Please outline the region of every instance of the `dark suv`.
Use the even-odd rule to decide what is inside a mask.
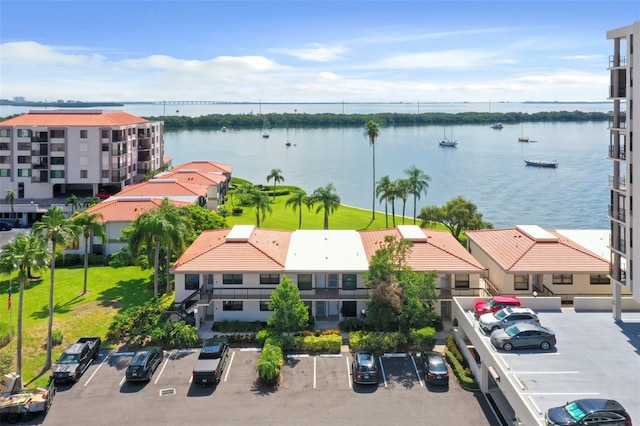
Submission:
[[[150,381],[154,372],[162,360],[163,356],[163,352],[161,348],[157,347],[150,347],[135,353],[133,358],[126,371],[126,381]]]
[[[378,384],[379,380],[379,372],[377,363],[374,354],[368,351],[356,351],[353,355],[352,371],[354,383],[361,384]]]
[[[428,352],[422,354],[422,365],[426,382],[431,384],[448,386],[449,380],[449,373],[443,356],[437,352]]]
[[[632,422],[631,418],[621,404],[614,400],[595,398],[589,398],[572,401],[561,407],[550,408],[545,415],[545,422],[547,426],[592,425],[631,426]]]

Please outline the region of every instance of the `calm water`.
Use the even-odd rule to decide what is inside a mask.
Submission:
[[[605,123],[589,123],[527,124],[523,131],[538,143],[517,143],[521,130],[520,125],[506,126],[501,130],[494,130],[487,126],[456,126],[445,131],[458,141],[458,148],[441,148],[437,143],[445,128],[432,126],[382,128],[376,147],[376,180],[385,174],[394,179],[403,177],[403,170],[415,165],[431,177],[429,192],[419,200],[418,206],[441,205],[460,194],[475,203],[485,219],[497,227],[508,227],[520,224],[534,224],[553,229],[607,229],[609,224],[606,216],[608,201],[607,185],[611,162],[606,157],[608,134]],[[280,168],[287,184],[297,185],[310,192],[329,183],[333,183],[344,204],[371,209],[372,151],[360,128],[332,128],[324,129],[271,129],[269,139],[263,139],[259,130],[197,131],[166,132],[165,151],[177,165],[197,158],[233,164],[235,176],[245,178],[255,183],[266,183],[266,177],[272,168]],[[542,169],[525,166],[523,159],[559,160],[558,169]],[[412,215],[412,201],[408,201],[406,213]],[[396,212],[401,208],[401,203],[396,203]],[[293,146],[284,146],[288,139]]]
[[[509,227],[521,224],[535,224],[552,229],[608,229],[609,225],[606,215],[609,196],[607,186],[611,166],[606,157],[608,142],[607,122],[592,123],[543,123],[505,126],[504,130],[493,130],[487,126],[463,125],[445,129],[435,126],[383,127],[376,147],[376,181],[385,174],[394,179],[403,177],[403,170],[415,165],[431,177],[429,192],[419,200],[418,206],[441,205],[460,194],[475,203],[485,219],[497,227]],[[167,132],[165,136],[166,152],[175,165],[200,158],[234,165],[234,175],[262,184],[272,168],[281,168],[286,184],[298,185],[308,192],[332,182],[344,204],[371,209],[371,149],[360,128],[331,128],[322,129],[270,129],[270,139],[262,139],[260,130],[198,131]],[[488,112],[590,111],[607,112],[611,107],[610,103],[504,103],[302,104],[223,104],[209,105],[129,104],[119,108],[138,116],[182,115],[195,116],[218,113],[244,114],[296,112],[303,113],[448,112],[452,113],[469,111]],[[539,169],[525,166],[523,159],[559,160],[558,169]],[[458,141],[458,148],[440,148],[437,143],[444,131]],[[32,108],[0,106],[0,117],[27,112]],[[518,143],[522,131],[537,143]],[[412,200],[406,206],[407,216],[412,214]],[[292,147],[284,146],[288,139]],[[396,203],[399,212],[402,204]]]

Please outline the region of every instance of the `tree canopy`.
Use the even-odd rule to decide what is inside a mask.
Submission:
[[[286,332],[292,332],[302,330],[307,326],[309,318],[309,313],[307,308],[302,300],[298,289],[288,277],[283,276],[282,282],[272,291],[268,307],[269,309],[274,311],[267,323],[272,328],[276,331],[281,333]]]
[[[422,222],[420,226],[425,227],[431,226],[437,222],[447,227],[455,238],[459,240],[462,232],[466,230],[491,229],[494,228],[492,224],[483,220],[483,215],[477,212],[477,206],[463,197],[459,196],[447,202],[444,206],[429,206],[421,208],[420,218]]]

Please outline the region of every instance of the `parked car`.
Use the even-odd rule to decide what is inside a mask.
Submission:
[[[425,378],[425,382],[436,385],[448,386],[449,382],[449,373],[443,356],[437,352],[428,352],[422,354],[422,366]]]
[[[96,193],[95,197],[99,198],[100,200],[104,200],[109,198],[113,195],[112,194],[104,192],[100,192]]]
[[[496,312],[484,314],[479,317],[478,322],[481,328],[488,333],[498,329],[503,328],[519,323],[539,324],[539,320],[536,312],[529,308],[508,307]]]
[[[495,296],[490,299],[486,301],[482,302],[477,302],[475,305],[475,316],[478,317],[484,314],[498,311],[504,308],[509,307],[521,307],[521,302],[517,297],[513,296]]]
[[[369,351],[356,351],[353,356],[352,371],[354,383],[361,384],[378,384],[379,380],[379,369],[374,354]]]
[[[161,348],[157,347],[150,347],[143,350],[136,352],[126,371],[126,381],[150,381],[154,372],[163,359],[163,352]]]
[[[633,424],[630,416],[619,402],[608,399],[590,398],[588,399],[581,399],[569,402],[565,406],[550,408],[545,415],[545,421],[547,426],[594,425],[629,426]]]
[[[55,383],[73,382],[77,382],[81,376],[99,354],[101,343],[100,337],[82,337],[77,340],[77,342],[67,347],[58,360],[56,364],[52,369],[52,377]]]
[[[192,372],[192,379],[194,383],[198,383],[204,386],[210,384],[219,383],[228,358],[229,350],[229,346],[227,342],[213,338],[208,340],[204,343]]]
[[[0,231],[8,231],[14,228],[11,222],[3,220],[1,220],[0,223]]]
[[[510,326],[504,329],[499,329],[492,332],[490,340],[495,347],[506,351],[510,351],[515,348],[539,348],[547,350],[555,346],[556,342],[555,333],[548,328],[535,324],[522,323]]]

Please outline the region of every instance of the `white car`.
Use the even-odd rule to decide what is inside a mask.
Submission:
[[[508,307],[496,312],[484,314],[479,317],[478,321],[480,326],[485,332],[490,333],[497,329],[503,329],[517,323],[526,323],[539,325],[539,320],[536,312],[529,308],[512,307]]]

